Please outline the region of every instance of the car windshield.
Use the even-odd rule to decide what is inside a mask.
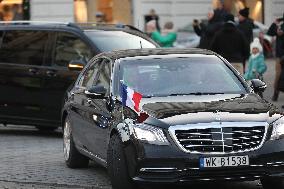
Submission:
[[[246,89],[238,78],[224,62],[216,56],[210,55],[197,55],[199,56],[181,57],[165,57],[145,59],[122,59],[119,65],[119,81],[115,84],[118,91],[122,82],[128,87],[137,92],[141,93],[144,97],[161,96],[188,95],[219,94],[242,94],[246,93]]]
[[[97,31],[85,31],[85,34],[93,41],[97,48],[103,52],[106,51],[120,50],[129,49],[151,48],[156,48],[156,46],[152,43],[141,37],[127,33],[128,32],[118,31],[101,31],[103,32]]]

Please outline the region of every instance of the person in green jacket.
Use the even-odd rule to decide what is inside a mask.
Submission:
[[[164,26],[164,28],[161,33],[156,30],[157,31],[152,32],[151,36],[153,40],[157,42],[157,43],[161,45],[161,47],[173,47],[173,44],[176,40],[177,36],[176,32],[173,31],[173,26],[174,26],[172,22],[167,22]]]
[[[244,76],[244,77],[246,80],[259,79],[263,80],[263,75],[264,73],[267,69],[267,67],[264,60],[264,56],[262,52],[263,50],[263,49],[258,38],[255,38],[251,44],[250,46],[251,52],[251,54],[248,63],[248,69]]]

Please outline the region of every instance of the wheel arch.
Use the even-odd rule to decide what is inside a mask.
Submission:
[[[66,110],[64,110],[62,114],[61,122],[61,126],[63,130],[64,128],[64,123],[66,118],[68,114]]]

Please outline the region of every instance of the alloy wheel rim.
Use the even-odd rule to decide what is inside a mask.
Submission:
[[[69,159],[70,152],[70,148],[71,134],[71,130],[70,125],[68,121],[66,121],[64,127],[63,143],[64,157],[66,161]]]

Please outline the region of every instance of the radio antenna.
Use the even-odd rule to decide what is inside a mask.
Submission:
[[[143,48],[142,45],[141,36],[140,38],[140,42],[139,40],[140,44],[140,48],[142,49]],[[138,29],[140,29],[140,23],[138,18]]]

